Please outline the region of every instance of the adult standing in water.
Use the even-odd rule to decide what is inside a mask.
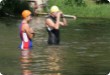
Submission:
[[[45,21],[46,27],[48,34],[48,44],[51,45],[56,45],[60,44],[60,29],[59,31],[60,26],[66,26],[67,25],[67,21],[66,20],[63,16],[63,14],[59,9],[57,6],[52,6],[50,9],[50,13],[46,19]],[[61,20],[62,20],[62,21],[61,22]]]
[[[30,55],[30,51],[31,53],[30,49],[32,48],[32,39],[35,33],[34,33],[33,29],[29,26],[29,22],[30,22],[32,18],[31,15],[32,14],[31,11],[27,10],[24,10],[22,13],[23,20],[22,21],[19,27],[20,33],[21,42],[20,46],[21,52],[21,57],[24,58],[28,58]]]

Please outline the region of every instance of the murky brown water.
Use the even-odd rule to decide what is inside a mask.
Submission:
[[[20,59],[19,61],[20,53],[20,52],[17,47],[18,47],[20,41],[18,33],[18,24],[19,26],[21,20],[11,19],[10,20],[5,18],[1,18],[0,21],[0,28],[1,26],[0,33],[1,31],[0,40],[1,38],[0,47],[0,72],[4,75],[106,75],[109,73],[110,69],[110,24],[109,26],[110,22],[109,19],[78,19],[77,21],[69,20],[68,19],[69,25],[66,27],[61,28],[61,45],[57,46],[51,46],[47,45],[47,33],[45,29],[44,22],[44,18],[36,18],[35,16],[31,23],[31,27],[35,29],[36,34],[35,38],[33,40],[33,44],[34,46],[32,52],[32,56],[28,58]]]

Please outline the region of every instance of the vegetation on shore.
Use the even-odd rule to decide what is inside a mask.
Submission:
[[[98,4],[95,2],[91,0],[85,0],[83,1],[81,0],[81,3],[76,3],[72,0],[70,0],[74,2],[65,2],[68,0],[55,0],[57,1],[53,0],[49,0],[49,6],[55,5],[59,6],[60,9],[66,14],[77,15],[75,16],[82,17],[93,17],[106,18],[110,18],[109,12],[110,12],[109,8],[110,10],[110,4],[109,3],[105,4],[107,3]]]
[[[75,15],[79,17],[93,17],[106,18],[110,18],[109,11],[110,13],[110,4],[106,1],[108,0],[49,0],[49,1],[47,5],[48,9],[53,5],[55,5],[59,6],[59,7],[61,10],[62,11],[66,14]],[[29,10],[33,9],[29,7],[29,3],[25,0],[3,0],[0,4],[0,16],[13,16],[11,17],[15,16],[19,16],[24,9],[29,9]],[[50,11],[49,10],[46,9],[46,11]],[[99,1],[101,2],[96,2]]]
[[[29,5],[27,1],[15,0],[3,0],[0,4],[0,16],[9,16],[13,17],[21,15],[21,12],[25,9],[30,9]]]

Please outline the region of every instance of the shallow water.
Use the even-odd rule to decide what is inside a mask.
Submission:
[[[80,18],[75,21],[71,20],[73,19],[68,19],[68,26],[66,27],[61,27],[61,44],[58,46],[51,46],[47,45],[46,40],[47,42],[47,33],[44,26],[44,18],[38,18],[34,17],[31,23],[31,27],[35,29],[36,34],[35,38],[33,40],[33,44],[32,57],[28,59],[24,59],[24,60],[19,59],[20,55],[20,51],[18,48],[20,41],[18,33],[18,27],[20,23],[21,20],[11,19],[13,18],[8,19],[4,18],[0,18],[0,33],[1,31],[0,40],[0,72],[4,75],[50,75],[106,75],[109,73],[110,69],[110,63],[109,65],[110,59],[110,24],[110,19],[102,19],[84,18],[82,19]]]

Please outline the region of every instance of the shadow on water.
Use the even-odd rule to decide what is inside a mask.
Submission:
[[[36,35],[34,39],[33,40],[33,44],[34,46],[32,52],[32,56],[27,58],[22,58],[19,60],[18,60],[20,53],[20,52],[17,48],[19,44],[20,41],[18,40],[20,39],[18,35],[18,24],[19,26],[21,20],[10,19],[10,21],[4,19],[0,19],[0,25],[1,29],[0,30],[1,34],[0,39],[1,39],[0,48],[0,72],[4,74],[5,75],[49,75],[107,75],[110,70],[110,63],[109,65],[110,59],[110,24],[109,26],[110,22],[109,19],[100,19],[84,18],[80,18],[75,21],[71,20],[73,19],[68,19],[68,23],[69,23],[67,27],[62,27],[61,30],[61,45],[57,46],[51,46],[47,45],[47,33],[44,26],[44,18],[38,18],[34,17],[34,18],[31,23],[31,24],[34,29],[36,33]],[[10,24],[9,25],[9,26],[6,25]]]

